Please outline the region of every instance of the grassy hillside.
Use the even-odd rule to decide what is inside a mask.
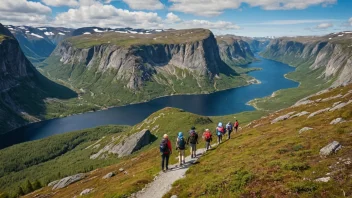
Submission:
[[[210,31],[206,29],[190,29],[186,30],[173,30],[152,34],[127,34],[123,33],[111,32],[100,34],[85,35],[74,37],[69,38],[68,41],[72,43],[75,47],[80,48],[89,48],[96,45],[107,44],[113,44],[118,46],[129,47],[133,45],[141,45],[164,44],[176,44],[192,42],[198,41],[206,38],[210,35]]]
[[[118,126],[105,126],[59,135],[53,136],[39,140],[19,144],[0,150],[0,192],[3,191],[7,192],[11,197],[15,197],[18,192],[18,186],[20,186],[26,191],[28,190],[26,184],[28,181],[32,183],[39,181],[40,185],[45,185],[49,182],[58,179],[80,172],[88,172],[100,167],[113,164],[120,160],[113,158],[106,160],[90,160],[89,157],[93,151],[85,149],[87,147],[103,137],[106,137],[106,140],[120,133],[129,129],[128,127]]]
[[[269,124],[273,119],[291,112],[298,112],[307,111],[311,113],[331,106],[336,102],[346,102],[352,99],[352,93],[343,98],[339,98],[324,102],[316,102],[312,104],[282,110],[262,119],[255,121],[229,141],[227,141],[201,158],[198,164],[190,168],[185,178],[175,183],[171,192],[163,197],[169,197],[175,194],[181,197],[308,197],[352,197],[351,160],[352,138],[351,134],[352,126],[352,104],[342,109],[317,115],[308,119],[307,115],[290,119],[274,124]],[[343,148],[335,154],[325,157],[319,157],[319,150],[333,141],[339,141]],[[344,95],[352,89],[351,85],[344,88],[339,88],[324,94],[312,97],[311,100],[323,99],[340,94]],[[328,124],[334,119],[340,117],[348,121],[334,125]],[[323,177],[332,177],[328,183],[314,181]],[[314,129],[299,134],[299,130],[305,127],[311,127]]]
[[[178,131],[187,132],[191,126],[195,126],[200,133],[207,127],[213,131],[218,121],[226,122],[236,119],[240,120],[243,129],[231,139],[205,154],[196,165],[192,166],[188,171],[185,179],[180,180],[175,183],[172,190],[165,197],[175,194],[181,197],[246,197],[250,196],[269,197],[336,197],[352,195],[352,181],[350,177],[352,173],[350,167],[352,143],[351,137],[352,103],[345,107],[335,111],[322,113],[308,119],[307,115],[293,118],[273,124],[269,124],[273,119],[291,112],[298,113],[304,111],[312,112],[332,106],[337,102],[346,102],[352,99],[352,84],[350,86],[333,90],[311,98],[320,102],[290,108],[279,111],[252,122],[245,128],[246,123],[263,115],[265,112],[250,112],[222,117],[214,117],[210,118],[189,113],[178,109],[168,108],[156,112],[141,123],[133,127],[128,133],[133,133],[145,128],[149,129],[159,139],[128,157],[117,160],[113,158],[97,161],[109,163],[114,161],[113,165],[89,172],[85,179],[64,189],[52,191],[48,186],[27,196],[32,197],[37,194],[53,197],[72,197],[77,195],[85,189],[94,187],[94,192],[86,197],[127,197],[132,193],[141,189],[155,177],[160,171],[160,158],[158,148],[160,138],[164,133],[168,133],[173,143]],[[325,157],[319,157],[319,150],[334,140],[340,142],[343,148],[335,154]],[[82,157],[79,161],[86,162],[88,155],[98,151],[86,148],[102,136],[99,136],[89,143],[85,142],[78,146],[74,153]],[[348,121],[335,125],[330,125],[331,120],[340,117]],[[101,178],[108,173],[113,171],[118,174],[107,181]],[[325,99],[339,94],[347,96],[322,102],[317,99]],[[330,181],[326,183],[314,181],[316,179],[328,176],[332,177]],[[311,127],[314,129],[299,134],[299,130],[305,127]],[[171,163],[176,163],[176,153],[171,156]],[[126,170],[127,174],[120,172],[120,168]],[[93,159],[89,163],[98,163]],[[203,140],[199,146],[204,146]],[[101,142],[102,146],[108,142]]]

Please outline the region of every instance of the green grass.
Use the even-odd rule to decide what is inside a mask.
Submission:
[[[21,186],[25,189],[25,184],[28,180],[32,182],[39,181],[44,185],[51,181],[58,179],[77,173],[86,172],[105,166],[113,164],[120,160],[116,158],[112,158],[105,160],[90,160],[89,157],[92,153],[92,150],[84,149],[106,135],[106,141],[112,137],[130,129],[128,127],[116,126],[105,126],[58,135],[52,136],[51,137],[29,142],[19,144],[0,150],[0,182],[1,190],[5,191],[9,194],[15,196],[16,192],[17,186]]]
[[[106,33],[89,35],[85,35],[74,37],[67,39],[68,42],[72,43],[75,47],[83,49],[98,45],[105,44],[113,44],[119,46],[126,47],[143,45],[162,44],[176,44],[194,42],[207,38],[211,33],[209,30],[203,29],[191,29],[187,30],[176,30],[164,32],[153,34],[129,34],[110,32]]]

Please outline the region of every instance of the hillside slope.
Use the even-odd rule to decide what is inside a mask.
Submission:
[[[87,101],[100,106],[114,106],[143,101],[166,95],[179,94],[207,93],[239,86],[247,85],[250,77],[243,75],[239,75],[221,60],[215,38],[209,30],[199,29],[189,30],[170,31],[153,34],[131,34],[111,32],[73,37],[62,42],[45,62],[46,66],[42,67],[43,73],[50,78],[73,88],[80,93],[81,101]]]
[[[173,188],[165,197],[176,195],[180,197],[246,197],[250,196],[275,197],[339,197],[352,195],[351,181],[351,161],[352,137],[350,133],[352,129],[351,121],[352,117],[352,85],[325,91],[299,102],[295,106],[275,112],[258,120],[253,121],[245,126],[247,114],[236,115],[236,119],[240,120],[242,128],[238,134],[233,134],[233,138],[208,152],[193,166],[187,172],[185,178],[174,183]],[[158,147],[161,135],[168,133],[173,143],[179,130],[186,133],[190,126],[196,126],[198,132],[202,132],[206,128],[213,130],[219,121],[231,120],[234,116],[209,118],[192,114],[178,109],[166,108],[153,114],[141,123],[133,127],[128,133],[132,134],[146,128],[159,139],[128,157],[122,158],[116,164],[88,172],[83,180],[58,191],[48,186],[25,197],[41,196],[50,197],[73,197],[79,195],[84,189],[94,189],[88,197],[127,197],[143,188],[157,176],[160,170],[160,159]],[[88,142],[84,142],[75,150],[74,155],[83,157],[80,162],[88,161],[89,153],[94,154],[110,142],[111,137],[107,136],[96,143],[100,136]],[[334,141],[342,145],[341,149],[327,156],[320,156],[320,149]],[[31,181],[37,179],[43,183],[43,176],[39,176],[44,171],[38,166],[27,170],[36,169],[32,172]],[[88,163],[104,163],[117,158],[110,156],[105,161],[101,159],[93,160]],[[115,172],[116,176],[107,180],[102,177],[111,172]],[[176,155],[172,154],[171,163],[176,163]],[[343,122],[331,124],[337,118],[341,118]],[[21,149],[24,143],[14,147]],[[202,140],[198,146],[203,146],[204,142]],[[74,163],[70,157],[69,164]],[[330,180],[327,182],[319,182],[322,180]],[[61,156],[67,159],[68,155]],[[328,108],[325,112],[320,110]],[[308,126],[308,129],[300,130]],[[31,144],[37,144],[37,140]],[[22,171],[15,174],[23,174]],[[30,146],[31,142],[25,144]],[[99,143],[98,148],[94,147]],[[79,172],[70,172],[74,174]]]
[[[27,59],[22,52],[17,41],[11,33],[5,27],[0,24],[0,63],[2,71],[0,74],[0,134],[4,133],[29,121],[38,121],[46,111],[45,98],[53,97],[64,98],[74,97],[76,95],[72,91],[60,85],[53,83],[40,74]]]

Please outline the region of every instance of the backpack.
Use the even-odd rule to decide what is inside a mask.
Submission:
[[[217,135],[219,136],[224,134],[225,132],[223,131],[225,131],[223,127],[217,127],[216,131],[217,129]]]
[[[196,144],[197,142],[198,136],[196,132],[195,131],[191,131],[190,136],[189,142],[192,144]]]
[[[185,143],[186,145],[184,138],[179,139],[178,137],[177,145],[180,150],[184,150],[185,148]]]
[[[169,152],[167,142],[168,142],[167,139],[163,139],[160,144],[160,152],[164,153],[168,153]]]
[[[206,132],[204,135],[205,140],[209,140],[211,137],[211,133],[210,132]]]
[[[228,131],[232,131],[232,124],[227,124],[226,127]]]

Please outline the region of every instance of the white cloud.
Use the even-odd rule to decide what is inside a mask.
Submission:
[[[171,25],[172,28],[181,29],[198,28],[202,28],[214,30],[237,30],[241,28],[237,25],[230,22],[224,21],[219,21],[213,22],[205,20],[190,20],[188,21],[183,21],[180,23],[175,24]]]
[[[229,9],[238,9],[244,3],[248,4],[253,7],[260,7],[265,10],[283,10],[300,9],[304,9],[310,6],[321,5],[325,6],[331,4],[337,3],[337,0],[220,0],[222,1],[216,0],[201,0],[203,1],[195,0],[168,0],[173,3],[170,8],[170,10],[193,14],[203,16],[213,16],[221,14],[224,10]]]
[[[1,0],[0,7],[0,21],[5,24],[20,25],[26,24],[27,25],[37,25],[46,24],[48,20],[51,13],[51,9],[48,7],[38,2],[34,2],[25,0]]]
[[[79,2],[76,0],[42,0],[43,3],[49,6],[57,7],[64,6],[75,7],[79,6]]]
[[[70,9],[66,12],[58,14],[55,18],[53,24],[61,26],[69,26],[77,28],[78,27],[90,26],[113,27],[127,27],[150,28],[159,28],[162,24],[162,20],[157,13],[152,12],[130,11],[117,8],[111,5],[104,5],[100,3],[96,2],[87,6],[83,6],[74,9]]]
[[[154,10],[163,9],[164,7],[164,5],[158,0],[123,0],[125,3],[129,5],[129,7],[135,10]]]
[[[315,23],[321,23],[331,21],[337,21],[333,19],[328,19],[314,20],[306,19],[304,20],[277,20],[271,21],[260,23],[262,25],[293,25],[298,24]]]
[[[182,21],[181,20],[179,17],[171,12],[167,14],[165,22],[166,21],[168,23],[174,23]]]
[[[315,27],[318,29],[326,29],[331,27],[334,25],[331,23],[322,23],[318,25]]]

